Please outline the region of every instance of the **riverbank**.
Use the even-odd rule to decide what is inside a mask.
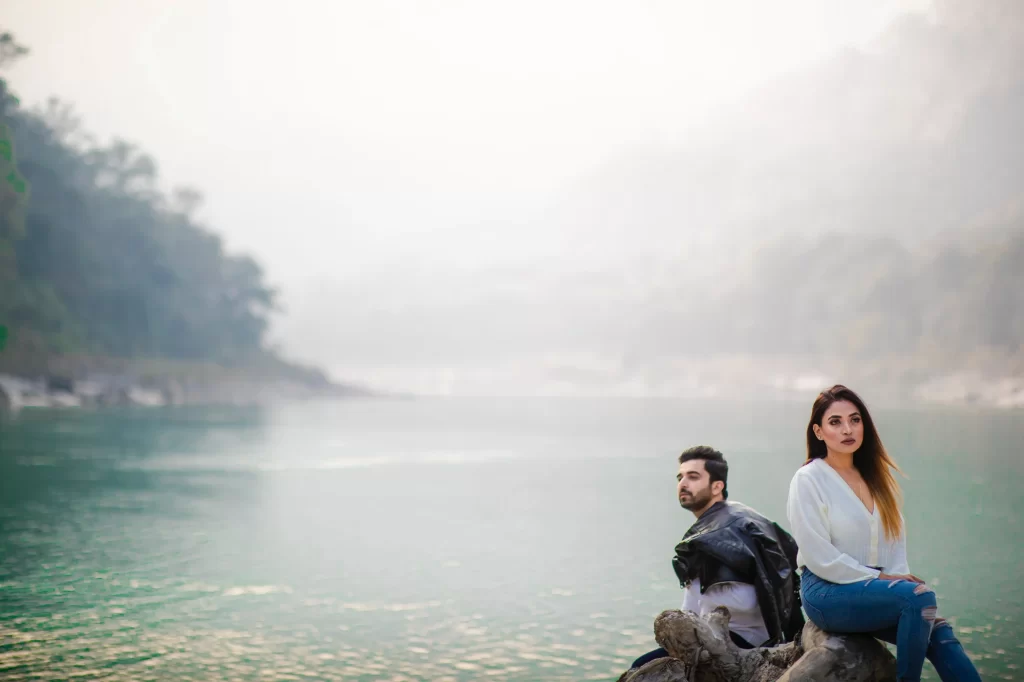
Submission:
[[[998,409],[1024,409],[1024,353],[1006,353],[985,349],[977,349],[954,359],[939,355],[920,354],[892,355],[866,359],[838,357],[772,356],[749,354],[723,355],[706,358],[690,358],[678,364],[680,373],[689,385],[700,387],[709,395],[730,396],[753,392],[777,399],[806,400],[820,390],[835,383],[843,383],[882,405],[895,406],[907,404]]]
[[[0,365],[0,413],[13,413],[25,408],[99,408],[113,406],[159,407],[177,405],[260,405],[284,400],[373,395],[364,387],[335,382],[317,369],[294,364],[273,356],[263,357],[251,362],[230,366],[213,363],[191,362],[163,359],[132,359],[79,355],[50,356],[43,365],[36,364],[33,371],[25,371],[10,362]]]

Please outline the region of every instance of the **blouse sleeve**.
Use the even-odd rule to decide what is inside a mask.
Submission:
[[[847,554],[841,552],[832,544],[828,529],[825,503],[813,482],[809,477],[798,472],[791,482],[788,499],[787,514],[794,539],[799,547],[802,563],[816,575],[824,580],[839,584],[847,584],[878,577],[879,571],[863,565]]]
[[[910,574],[907,556],[907,549],[905,519],[903,519],[903,531],[898,539],[893,545],[892,556],[888,566],[884,567],[887,574]]]

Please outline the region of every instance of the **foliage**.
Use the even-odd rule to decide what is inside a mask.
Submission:
[[[904,355],[922,351],[928,346],[938,346],[950,357],[983,347],[1010,354],[1020,351],[1024,336],[1024,213],[1011,231],[1001,232],[991,243],[973,244],[966,240],[948,240],[925,252],[909,249],[890,238],[828,233],[805,243],[783,238],[762,248],[735,289],[713,299],[714,309],[730,311],[720,342],[752,345],[765,352],[802,352],[819,355],[836,354],[863,358],[888,354]]]
[[[155,160],[123,139],[98,145],[84,132],[71,107],[55,99],[36,112],[25,112],[0,80],[0,321],[9,328],[13,342],[20,336],[52,352],[74,351],[123,357],[149,357],[241,363],[266,356],[263,344],[268,318],[275,305],[275,293],[265,282],[261,267],[248,256],[227,254],[219,238],[200,225],[193,215],[202,197],[193,189],[178,189],[169,197],[159,192]],[[0,35],[0,68],[28,52],[7,33]]]

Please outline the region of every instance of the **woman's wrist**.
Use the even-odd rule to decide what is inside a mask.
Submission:
[[[922,584],[924,580],[912,574],[887,574],[883,572],[878,575],[879,579],[888,580],[905,580],[911,582]]]

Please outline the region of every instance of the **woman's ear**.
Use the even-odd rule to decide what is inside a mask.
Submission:
[[[822,430],[821,429],[819,425],[816,424],[812,426],[813,431],[818,439],[823,440]]]

